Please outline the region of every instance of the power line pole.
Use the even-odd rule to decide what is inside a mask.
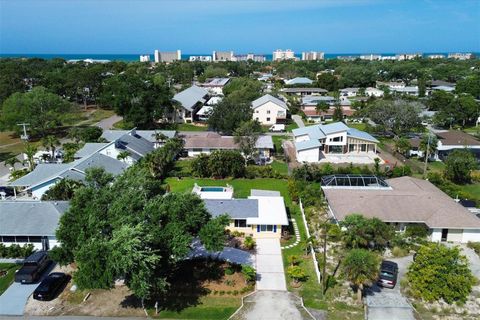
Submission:
[[[427,145],[427,147],[425,151],[425,158],[424,169],[423,176],[425,180],[427,173],[427,169],[429,153],[430,143],[431,136],[432,135],[428,134]]]
[[[28,126],[31,124],[27,123],[21,123],[16,125],[24,127],[23,128],[23,135],[21,135],[21,139],[27,141],[28,141],[28,137],[29,138],[26,131],[26,126]]]

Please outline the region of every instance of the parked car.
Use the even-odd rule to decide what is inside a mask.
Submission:
[[[394,262],[390,261],[383,261],[381,265],[381,266],[377,283],[380,286],[388,288],[394,288],[397,282],[398,272],[398,264]]]
[[[269,128],[270,133],[271,132],[285,132],[286,129],[285,124],[275,124],[273,125]]]
[[[38,281],[51,262],[48,258],[47,251],[39,251],[34,253],[25,259],[23,265],[17,272],[15,275],[15,281],[23,284],[34,283]]]
[[[49,301],[54,299],[64,288],[69,281],[71,277],[64,273],[54,272],[47,276],[40,284],[33,293],[33,298],[36,300],[45,301]]]

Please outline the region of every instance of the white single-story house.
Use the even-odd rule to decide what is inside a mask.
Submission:
[[[330,214],[333,219],[339,222],[344,220],[346,216],[353,214],[361,214],[369,219],[375,217],[385,222],[394,225],[398,232],[404,232],[411,225],[425,225],[430,231],[429,237],[431,241],[442,242],[446,241],[466,243],[470,241],[475,242],[480,241],[480,219],[464,207],[428,181],[407,176],[385,180],[374,176],[352,175],[334,175],[322,177],[321,187],[327,200]]]
[[[418,86],[404,86],[406,87],[396,88],[391,88],[392,93],[401,94],[413,96],[418,96],[419,91]]]
[[[55,234],[60,218],[69,208],[69,203],[66,201],[33,201],[11,200],[0,201],[0,241],[3,245],[8,246],[15,244],[22,246],[28,244],[32,244],[36,250],[47,250],[53,248],[59,244],[56,238]]]
[[[285,122],[287,117],[288,107],[285,102],[277,98],[270,95],[271,94],[266,94],[252,102],[253,116],[253,120],[257,120],[260,124],[265,125],[273,125],[273,124]]]
[[[340,96],[345,97],[353,97],[357,96],[358,92],[359,92],[360,88],[345,88],[340,90]]]
[[[289,88],[285,88],[281,90],[284,93],[288,95],[296,96],[300,96],[317,95],[324,95],[328,93],[328,91],[324,89],[320,88],[308,87],[293,87]]]
[[[367,87],[365,90],[365,95],[369,97],[383,97],[384,95],[384,91],[373,87]]]
[[[325,125],[314,125],[292,130],[296,151],[297,161],[311,163],[336,161],[337,162],[346,162],[373,163],[376,157],[376,148],[378,141],[368,133],[349,127],[342,122],[337,122]]]
[[[204,199],[205,206],[213,217],[217,217],[226,213],[231,219],[227,229],[231,231],[236,231],[245,233],[245,235],[257,238],[280,238],[282,234],[282,228],[287,227],[289,223],[283,198],[278,191],[259,190],[251,189],[251,195],[246,199],[227,198],[223,197],[225,191],[219,191],[225,187],[201,187],[203,193],[209,193],[209,197]],[[214,199],[210,194],[219,194],[219,199]]]
[[[480,141],[473,136],[464,132],[457,130],[449,130],[451,131],[437,132],[435,134],[438,140],[435,152],[429,157],[433,160],[441,161],[445,160],[449,153],[457,149],[466,149],[472,152],[480,162]],[[413,138],[409,140],[412,148],[409,151],[409,156],[414,156],[423,157],[423,151],[419,150],[419,147],[421,142],[421,138]]]
[[[219,150],[240,150],[240,147],[235,142],[233,136],[222,136],[216,133],[209,132],[207,133],[192,133],[184,136],[183,138],[185,142],[184,148],[187,152],[189,157],[194,157],[201,154],[209,154],[214,151]],[[259,162],[270,162],[271,154],[274,148],[272,137],[268,135],[261,135],[256,142],[256,147],[258,154],[258,158]]]
[[[310,95],[302,97],[302,108],[309,107],[307,106],[316,107],[318,103],[323,102],[327,103],[328,105],[332,106],[334,105],[336,100],[334,97],[328,96],[322,96]]]
[[[180,104],[180,108],[175,111],[169,118],[173,121],[179,123],[191,123],[195,121],[196,112],[203,106],[208,99],[209,95],[209,91],[207,89],[194,85],[174,95],[173,100],[178,102]]]
[[[209,81],[202,84],[200,86],[208,90],[211,95],[218,96],[222,96],[223,94],[223,89],[226,84],[230,81],[230,78],[214,78]]]

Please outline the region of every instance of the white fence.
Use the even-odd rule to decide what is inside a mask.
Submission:
[[[317,275],[318,283],[322,282],[321,281],[321,274],[319,268],[318,263],[313,246],[310,246],[310,251],[313,258],[314,267],[316,275]],[[301,201],[301,199],[299,199],[299,204],[301,212],[304,225],[306,229],[306,234],[307,238],[310,238],[310,234],[308,224],[305,215],[303,205]]]

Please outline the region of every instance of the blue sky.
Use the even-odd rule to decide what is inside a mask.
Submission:
[[[213,50],[233,50],[239,53],[251,52],[269,53],[278,48],[290,48],[298,52],[305,50],[317,50],[329,53],[354,53],[415,51],[428,52],[480,51],[480,0],[428,0],[304,0],[181,0],[171,1],[139,0],[135,1],[119,0],[0,0],[0,53],[153,53],[153,49],[168,50],[181,49],[183,53],[208,53]]]

